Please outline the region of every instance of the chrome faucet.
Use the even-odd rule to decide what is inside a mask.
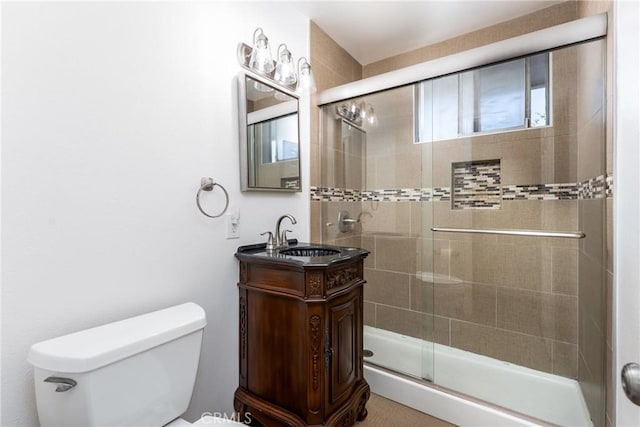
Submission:
[[[284,247],[288,245],[286,236],[286,232],[291,230],[286,230],[281,233],[280,229],[282,221],[286,218],[290,220],[292,224],[297,224],[296,220],[293,216],[289,214],[285,214],[278,219],[276,224],[275,235],[275,244],[276,248]]]

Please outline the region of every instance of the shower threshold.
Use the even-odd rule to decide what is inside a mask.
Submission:
[[[415,378],[432,381],[439,390],[431,390],[445,396],[441,389],[452,390],[451,398],[461,402],[460,394],[470,396],[476,408],[478,400],[488,402],[488,406],[496,405],[509,411],[525,415],[522,425],[537,425],[524,421],[530,417],[560,426],[592,426],[588,410],[577,381],[465,351],[372,327],[364,326],[364,346],[375,353],[366,362]],[[365,374],[374,392],[393,399],[393,394],[413,396],[420,387],[414,387],[406,381],[390,382],[391,375],[387,375],[378,380],[371,381],[367,375],[377,375],[382,371],[365,367]],[[437,413],[413,405],[409,402],[400,402],[457,424],[463,419],[463,413]],[[425,395],[425,399],[415,399],[420,407],[421,401],[434,400]],[[376,390],[376,385],[389,389],[387,394],[384,390]],[[402,387],[416,388],[411,391],[399,391]],[[440,405],[438,411],[452,405]],[[428,394],[430,386],[424,385]]]

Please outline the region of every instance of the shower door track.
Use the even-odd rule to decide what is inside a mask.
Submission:
[[[483,229],[461,228],[431,227],[431,231],[438,232],[466,233],[477,234],[516,235],[517,236],[548,237],[561,238],[581,239],[587,237],[582,231],[573,232],[564,232],[552,231],[530,230],[506,229]]]

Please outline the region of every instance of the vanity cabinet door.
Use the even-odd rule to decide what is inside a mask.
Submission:
[[[330,408],[337,407],[350,397],[357,380],[362,377],[362,284],[346,294],[335,299],[327,306],[327,314],[329,338],[329,345],[327,349],[328,371],[329,378],[327,390],[327,403]]]

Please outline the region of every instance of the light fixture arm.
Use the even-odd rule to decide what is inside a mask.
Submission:
[[[264,32],[261,27],[257,27],[253,34],[253,41],[254,47],[257,41],[258,32],[264,36]]]
[[[281,48],[284,47],[284,51],[287,52],[289,52],[288,51],[287,47],[285,43],[281,43],[278,48],[277,50],[277,54],[278,62],[281,58]]]

